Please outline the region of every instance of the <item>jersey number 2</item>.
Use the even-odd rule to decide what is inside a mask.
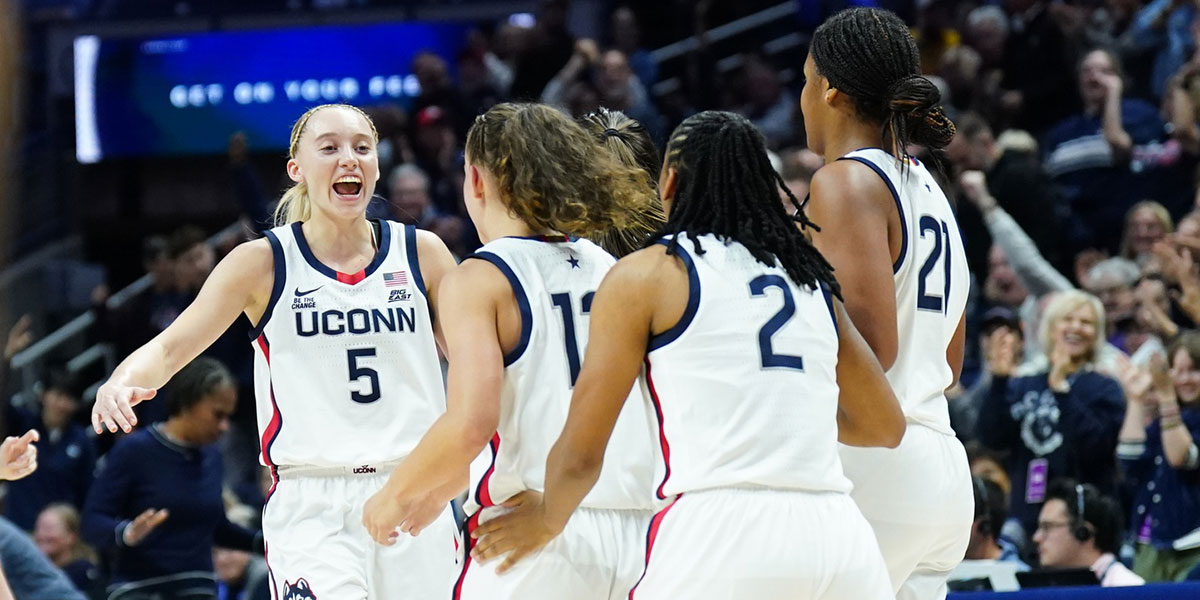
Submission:
[[[778,367],[803,370],[803,357],[774,353],[771,340],[774,334],[786,324],[795,313],[795,303],[789,287],[782,276],[773,275],[761,275],[750,281],[749,286],[751,295],[757,297],[766,296],[766,289],[772,287],[779,288],[784,302],[783,307],[764,324],[758,335],[762,368]]]
[[[945,312],[951,285],[951,249],[950,238],[947,224],[929,215],[923,215],[919,220],[921,238],[925,238],[927,232],[932,233],[934,247],[926,259],[919,272],[917,306],[919,310],[938,312]],[[944,283],[943,295],[939,296],[927,293],[927,279],[943,255]]]
[[[555,307],[561,310],[565,335],[564,344],[570,373],[570,382],[572,389],[580,372],[580,351],[578,346],[572,300],[569,293],[557,293],[550,296]],[[595,292],[588,292],[581,297],[581,315],[588,315],[590,311]]]
[[[348,349],[347,353],[349,372],[349,378],[352,383],[359,382],[365,377],[368,383],[361,386],[359,391],[351,391],[351,398],[354,402],[364,404],[375,402],[380,399],[380,388],[378,372],[372,368],[360,366],[359,362],[360,358],[376,356],[376,348],[360,348],[356,349]]]

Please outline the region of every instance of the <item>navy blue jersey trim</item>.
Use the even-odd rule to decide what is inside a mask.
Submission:
[[[907,224],[903,207],[899,194],[892,181],[880,167],[866,158],[854,156],[845,156],[837,160],[852,160],[868,166],[878,174],[887,186],[895,202],[897,209],[901,225],[902,243],[899,255],[893,264],[893,274],[897,273],[903,264],[906,257],[908,246],[908,233]]]
[[[833,297],[827,285],[820,283],[820,290],[823,295],[830,314],[835,331],[835,334],[840,334],[839,326],[833,302]]]
[[[264,231],[265,237],[268,241],[272,250],[274,277],[271,295],[267,306],[257,325],[249,333],[249,339],[253,340],[259,337],[270,319],[274,309],[284,290],[286,283],[286,268],[283,250],[280,242],[275,234],[270,230]]]
[[[520,339],[516,347],[504,357],[504,366],[508,367],[521,358],[530,340],[532,328],[532,313],[530,303],[521,283],[512,269],[501,257],[491,252],[483,251],[469,255],[467,259],[474,258],[484,260],[492,264],[500,270],[508,280],[513,290],[514,296],[518,304],[521,317],[521,330]]]
[[[414,281],[421,293],[428,298],[427,290],[425,285],[420,267],[418,256],[417,231],[415,225],[405,225],[405,238],[406,250],[410,271],[412,272]]]
[[[682,335],[694,318],[699,306],[701,291],[699,277],[693,259],[683,246],[687,239],[682,239],[675,247],[675,253],[684,263],[687,270],[689,291],[688,302],[684,313],[676,324],[660,334],[650,337],[647,352],[652,352],[672,342]],[[667,245],[669,241],[664,239],[658,241],[659,244]]]
[[[304,235],[301,222],[293,222],[291,227],[299,249],[306,262],[314,269],[326,277],[340,282],[337,271],[320,262],[313,253]],[[391,244],[391,228],[382,220],[377,220],[379,235],[379,242],[377,251],[372,261],[363,269],[364,279],[374,273],[387,257]]]

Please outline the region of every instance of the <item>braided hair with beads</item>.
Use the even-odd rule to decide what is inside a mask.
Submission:
[[[665,164],[677,172],[677,184],[667,221],[650,242],[670,236],[666,252],[673,253],[682,235],[690,237],[696,254],[704,254],[698,236],[711,233],[726,243],[739,242],[760,262],[769,266],[780,265],[795,284],[814,287],[825,286],[840,299],[840,287],[833,274],[833,268],[795,224],[816,228],[801,209],[801,204],[770,164],[763,136],[746,118],[730,112],[706,111],[687,118],[675,129],[667,146]],[[796,216],[789,216],[778,200],[781,189],[796,207]]]
[[[919,51],[904,22],[892,12],[873,8],[853,8],[839,12],[824,22],[814,33],[809,50],[818,72],[828,80],[830,86],[852,97],[858,115],[869,122],[880,124],[885,141],[891,144],[891,153],[899,159],[907,156],[906,148],[909,142],[936,149],[944,148],[955,134],[955,126],[945,115],[939,103],[941,95],[937,87],[920,72]]]

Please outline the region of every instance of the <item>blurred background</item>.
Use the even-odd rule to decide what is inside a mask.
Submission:
[[[113,440],[91,436],[86,424],[96,388],[121,358],[165,328],[192,299],[220,257],[270,226],[270,210],[287,184],[284,168],[291,123],[310,106],[336,101],[361,106],[379,129],[381,180],[369,213],[435,231],[460,258],[480,245],[461,201],[462,145],[473,118],[499,101],[541,101],[578,117],[604,105],[642,122],[661,146],[675,125],[698,110],[719,109],[743,113],[759,127],[790,190],[801,199],[823,158],[807,150],[798,99],[809,38],[825,17],[850,5],[888,7],[908,22],[921,50],[921,70],[937,84],[959,134],[945,152],[909,149],[935,166],[963,231],[973,275],[967,359],[961,384],[949,393],[955,430],[968,445],[976,472],[1001,491],[979,497],[971,560],[996,560],[1002,551],[1036,567],[1047,543],[1037,520],[1046,497],[1030,493],[1033,463],[1047,462],[1050,475],[1089,483],[1119,517],[1120,557],[1149,582],[1200,576],[1200,474],[1193,435],[1200,435],[1200,293],[1197,167],[1200,163],[1200,3],[1189,0],[791,0],[666,0],[651,3],[602,0],[0,0],[0,341],[6,342],[0,380],[7,436],[28,424],[52,434],[40,480],[8,486],[5,513],[19,528],[32,532],[51,503],[83,510],[93,469]],[[244,317],[206,353],[229,368],[241,393],[231,429],[221,443],[230,510],[251,528],[263,501],[251,383],[252,360]],[[69,516],[45,525],[39,544],[58,567],[87,562],[77,586],[103,598],[108,556],[87,551]],[[1091,349],[1069,397],[1058,397],[1045,387],[1064,317],[1084,306],[1096,325],[1084,335]],[[216,575],[239,580],[228,598],[251,598],[244,576],[259,558],[221,554]],[[143,424],[166,418],[159,402],[143,404]]]

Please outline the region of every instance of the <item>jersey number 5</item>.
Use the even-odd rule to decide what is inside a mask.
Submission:
[[[360,383],[363,378],[367,378],[367,384],[359,386],[361,391],[351,391],[351,398],[354,402],[364,404],[375,402],[380,399],[380,388],[378,372],[372,368],[360,366],[359,359],[367,357],[376,357],[376,348],[360,348],[356,349],[348,349],[347,353],[350,383]]]
[[[919,272],[917,306],[919,310],[945,313],[950,292],[951,282],[951,250],[950,237],[947,224],[929,215],[923,215],[919,221],[921,239],[927,238],[926,233],[931,233],[934,241],[934,247],[926,259]],[[942,297],[927,293],[927,279],[936,267],[938,262],[943,257],[944,288]]]
[[[572,300],[569,293],[557,293],[550,296],[555,307],[561,310],[565,335],[564,344],[570,373],[570,382],[572,389],[580,372],[580,351],[578,346]],[[588,292],[581,297],[581,315],[587,315],[590,311],[595,292]]]
[[[786,324],[795,313],[795,302],[787,283],[780,275],[761,275],[750,281],[749,286],[751,295],[757,297],[766,297],[766,289],[773,287],[780,290],[784,303],[782,308],[766,322],[759,332],[758,339],[760,348],[761,364],[763,368],[781,367],[803,371],[803,357],[776,353],[772,349],[772,336]]]

